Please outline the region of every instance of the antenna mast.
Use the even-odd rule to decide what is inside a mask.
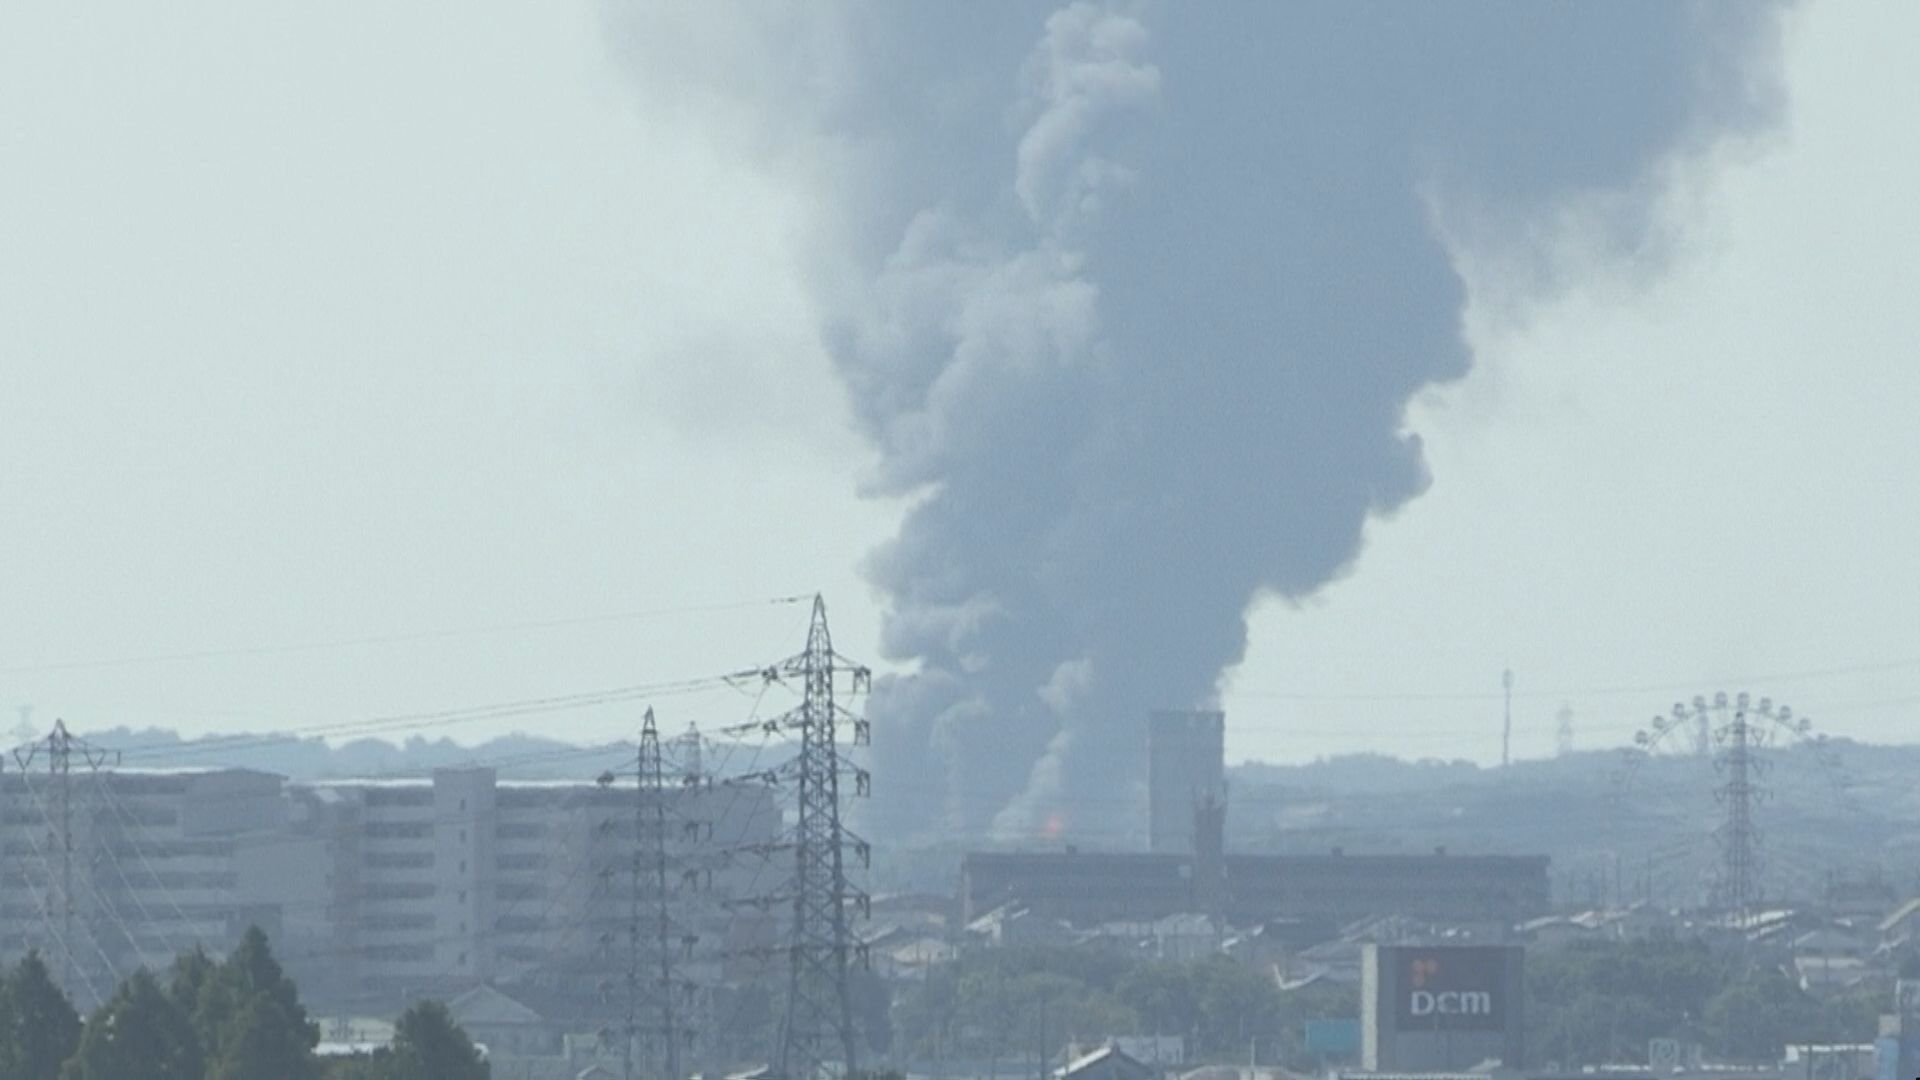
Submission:
[[[1503,767],[1510,765],[1510,756],[1512,725],[1512,694],[1515,678],[1513,670],[1509,668],[1503,671],[1502,678],[1504,702],[1504,715],[1501,763]]]

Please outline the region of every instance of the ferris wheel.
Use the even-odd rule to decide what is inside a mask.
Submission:
[[[1675,703],[1667,713],[1656,716],[1634,734],[1615,784],[1622,800],[1651,761],[1663,758],[1695,758],[1713,765],[1712,795],[1720,811],[1712,833],[1717,855],[1710,882],[1711,905],[1734,920],[1749,917],[1762,895],[1762,842],[1754,811],[1771,796],[1763,780],[1777,757],[1767,752],[1791,747],[1808,751],[1816,767],[1844,803],[1845,788],[1838,755],[1825,735],[1816,731],[1810,719],[1769,698],[1723,692]]]

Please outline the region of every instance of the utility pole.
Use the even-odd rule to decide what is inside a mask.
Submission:
[[[674,961],[669,890],[667,806],[668,790],[652,708],[645,712],[639,752],[639,798],[636,812],[651,821],[643,821],[652,874],[657,985],[664,1080],[681,1080],[680,1055],[680,1033],[674,1001],[680,988]]]
[[[1557,756],[1564,757],[1571,755],[1574,750],[1574,727],[1573,722],[1575,714],[1570,704],[1564,704],[1557,713],[1556,750]]]
[[[1036,1080],[1048,1080],[1049,1064],[1048,1039],[1048,1002],[1043,998],[1040,1005],[1037,1047]]]
[[[778,1080],[819,1080],[832,1050],[838,1050],[846,1076],[857,1072],[857,1047],[849,985],[849,969],[859,949],[849,928],[849,906],[864,915],[868,897],[849,883],[845,861],[848,847],[865,865],[871,849],[842,825],[840,799],[842,774],[852,778],[856,797],[868,794],[870,776],[842,757],[838,728],[843,719],[851,725],[855,747],[869,742],[868,725],[835,702],[836,682],[845,675],[851,695],[870,689],[870,671],[834,653],[823,599],[816,594],[806,650],[766,671],[769,680],[796,680],[803,685],[803,703],[776,723],[800,736],[800,754],[787,770],[798,781],[794,875],[790,887],[792,922],[788,943],[789,983],[775,1066]]]

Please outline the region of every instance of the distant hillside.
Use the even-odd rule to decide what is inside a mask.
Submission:
[[[607,770],[631,771],[637,747],[627,740],[589,746],[543,736],[517,733],[470,745],[447,738],[429,739],[416,736],[398,743],[378,738],[359,738],[332,745],[321,739],[267,734],[246,734],[185,739],[169,729],[114,729],[76,733],[98,747],[118,753],[127,768],[230,767],[257,769],[299,780],[425,776],[437,768],[479,766],[494,768],[503,779],[592,779]],[[755,747],[708,741],[702,749],[705,769],[725,775],[767,767],[783,758],[777,743],[756,754]],[[663,740],[663,757],[671,768],[678,764],[682,752],[675,738]]]
[[[1718,851],[1714,831],[1725,815],[1716,790],[1725,781],[1710,759],[1674,756],[1650,759],[1633,769],[1619,752],[1597,751],[1491,769],[1460,762],[1413,763],[1376,756],[1343,757],[1299,766],[1250,765],[1231,770],[1230,844],[1238,850],[1388,852],[1394,851],[1537,852],[1554,857],[1556,894],[1568,902],[1647,898],[1663,904],[1696,903],[1710,885]],[[1755,805],[1764,883],[1770,896],[1806,899],[1843,884],[1860,890],[1873,881],[1890,896],[1920,895],[1920,793],[1910,781],[1920,770],[1920,748],[1871,746],[1840,741],[1823,755],[1804,747],[1768,752],[1756,768],[1764,796]]]
[[[534,735],[514,734],[467,746],[446,738],[428,739],[417,736],[398,743],[376,738],[355,739],[332,747],[321,739],[255,734],[185,739],[166,729],[116,729],[83,733],[88,742],[119,753],[126,767],[220,766],[249,768],[277,773],[296,780],[425,775],[437,768],[480,764],[498,769],[502,775],[533,779],[590,778],[633,758],[632,743],[585,746]]]

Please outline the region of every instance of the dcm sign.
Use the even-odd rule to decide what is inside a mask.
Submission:
[[[1498,1030],[1503,1024],[1505,970],[1509,950],[1499,948],[1450,947],[1446,948],[1398,950],[1398,1026],[1404,1031],[1431,1030],[1475,1031]]]
[[[1410,1014],[1415,1017],[1430,1016],[1491,1016],[1493,1012],[1493,995],[1486,991],[1440,991],[1416,990],[1409,995]]]

